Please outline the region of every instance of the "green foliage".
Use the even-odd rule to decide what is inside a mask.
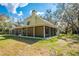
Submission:
[[[75,39],[79,39],[79,35],[75,34],[61,34],[57,36],[58,39],[67,38]]]
[[[6,37],[1,37],[0,35],[0,40],[4,40],[5,38]]]
[[[55,42],[59,39],[58,38],[56,35],[55,37],[53,37],[50,39],[48,40],[51,42]]]

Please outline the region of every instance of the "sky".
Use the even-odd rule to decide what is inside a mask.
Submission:
[[[28,17],[29,16],[30,16],[32,10],[36,10],[37,11],[37,15],[39,15],[40,13],[40,15],[44,14],[47,9],[50,9],[54,12],[56,9],[56,4],[50,3],[0,3],[0,14],[4,14],[9,16],[15,19],[16,20],[17,19],[21,19],[22,18],[23,19]]]

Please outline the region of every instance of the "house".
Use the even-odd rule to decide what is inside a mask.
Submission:
[[[26,26],[18,27],[17,27],[13,29],[12,28],[11,34],[20,35],[27,36],[40,37],[44,37],[42,38],[49,37],[56,35],[56,29],[55,25],[46,20],[45,20],[39,16],[35,14],[37,13],[35,12],[37,11],[33,10],[31,16],[27,18],[25,22],[26,22]]]

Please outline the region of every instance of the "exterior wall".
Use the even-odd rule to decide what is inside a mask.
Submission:
[[[30,22],[28,26],[35,26],[44,25],[44,22],[39,18],[41,17],[36,16],[32,16],[28,19],[27,20],[26,22]]]
[[[39,37],[43,37],[43,26],[38,26],[40,27],[35,27],[35,36]]]

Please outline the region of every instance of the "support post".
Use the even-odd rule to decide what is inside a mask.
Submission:
[[[20,35],[23,36],[23,29],[21,29]]]
[[[55,27],[54,29],[54,37],[55,35]]]
[[[51,28],[49,26],[49,36],[51,36]]]
[[[43,26],[43,36],[45,39],[45,26]]]
[[[8,34],[10,35],[11,34],[11,30],[9,30]]]
[[[25,30],[26,33],[26,37],[28,33],[27,32],[28,31],[26,27],[26,31]]]
[[[51,28],[52,32],[51,30],[52,34],[53,37],[55,34],[55,28]]]
[[[26,28],[26,34],[28,37],[28,28]]]
[[[10,31],[10,34],[12,34],[12,30],[8,30]]]

